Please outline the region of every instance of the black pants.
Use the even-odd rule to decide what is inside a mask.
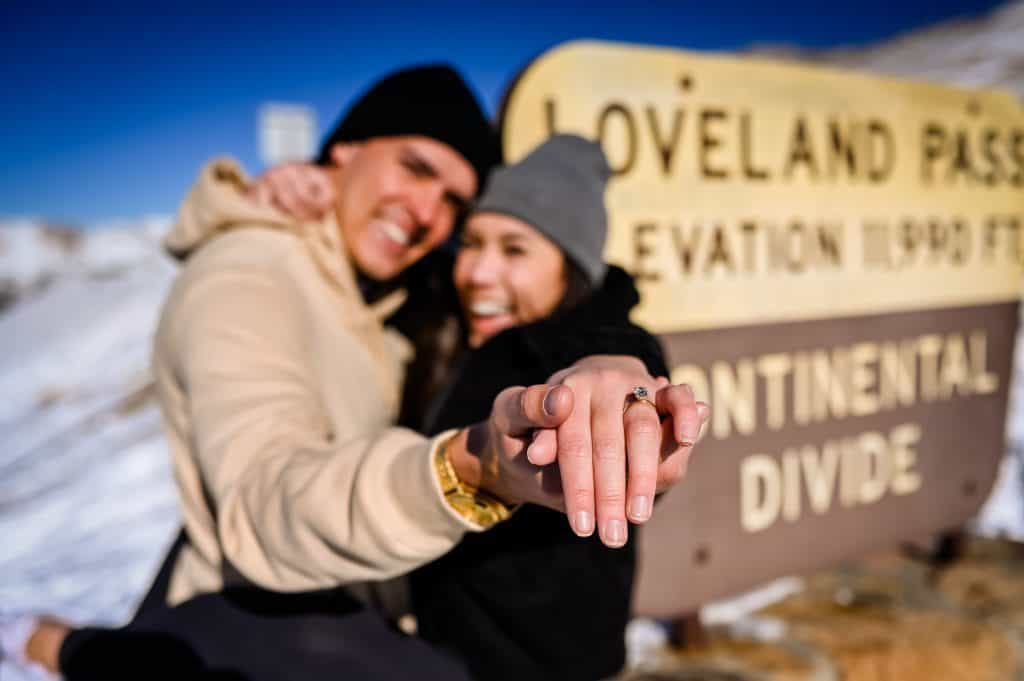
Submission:
[[[376,611],[364,607],[342,589],[296,594],[280,594],[253,588],[232,589],[199,596],[172,608],[164,604],[171,569],[182,542],[179,538],[132,623],[120,629],[86,628],[71,633],[60,650],[60,669],[67,681],[111,681],[149,679],[249,681],[388,680],[410,679],[468,681],[468,676],[459,662],[418,639],[395,630]]]

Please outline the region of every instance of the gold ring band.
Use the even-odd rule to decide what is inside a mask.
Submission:
[[[649,398],[639,398],[631,395],[627,400],[627,402],[624,406],[623,411],[623,416],[633,407],[639,404],[645,404],[654,409],[657,415],[657,407]]]

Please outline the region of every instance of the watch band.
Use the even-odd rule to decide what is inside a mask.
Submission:
[[[517,507],[507,505],[491,495],[464,482],[457,475],[448,453],[448,446],[454,435],[439,444],[435,451],[434,460],[435,471],[446,501],[451,508],[463,518],[483,528],[488,528],[510,517]]]

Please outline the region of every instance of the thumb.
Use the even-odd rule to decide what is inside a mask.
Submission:
[[[536,385],[527,388],[523,387],[506,388],[495,400],[491,418],[494,425],[500,434],[511,437],[523,437],[536,428],[555,428],[565,421],[573,410],[573,394],[570,387],[563,385],[552,386],[546,385]]]

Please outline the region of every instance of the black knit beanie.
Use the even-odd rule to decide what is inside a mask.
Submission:
[[[478,188],[482,187],[490,169],[500,158],[498,138],[469,86],[454,69],[446,65],[428,65],[400,70],[385,77],[374,84],[349,108],[323,142],[316,163],[320,165],[330,165],[330,148],[337,143],[365,141],[371,138],[410,135],[425,136],[446,144],[465,158],[476,171]]]

